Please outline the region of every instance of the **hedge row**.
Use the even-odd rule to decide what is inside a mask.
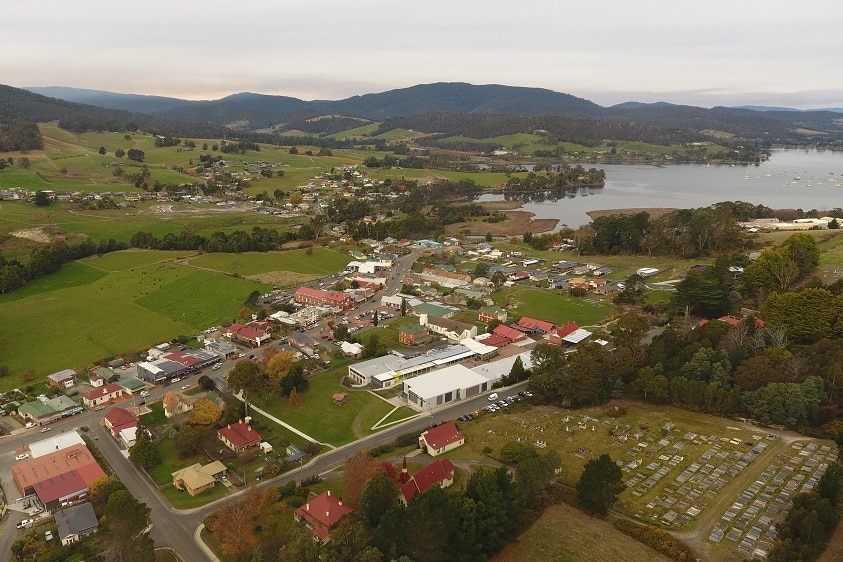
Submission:
[[[695,562],[697,558],[688,546],[676,539],[664,530],[622,519],[615,519],[613,524],[618,530],[640,542],[678,562]]]

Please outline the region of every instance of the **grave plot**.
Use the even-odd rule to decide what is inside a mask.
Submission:
[[[732,545],[741,556],[761,560],[765,560],[778,537],[776,523],[781,522],[792,505],[792,496],[797,493],[810,491],[815,487],[829,465],[837,460],[837,450],[828,445],[812,442],[793,442],[785,452],[779,453],[764,469],[756,480],[741,490],[731,505],[714,525],[707,537],[710,542],[723,545],[723,537],[737,544]]]

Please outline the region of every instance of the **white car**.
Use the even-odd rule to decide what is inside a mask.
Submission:
[[[30,457],[30,454],[28,453],[24,453],[16,455],[15,460],[17,461],[24,460]]]
[[[146,397],[150,396],[150,392],[145,390],[143,391],[141,391],[139,395],[141,397]]]
[[[45,541],[50,541],[54,538],[51,530],[47,530],[45,533]]]
[[[188,389],[192,385],[188,384],[184,384],[186,385],[182,385],[181,389],[184,390]]]
[[[24,519],[17,524],[17,528],[20,529],[27,528],[31,527],[35,520],[31,519]]]
[[[488,396],[488,399],[490,402],[495,401],[498,399],[498,395],[497,393],[493,393]]]
[[[52,427],[45,427],[40,430],[41,433],[44,433],[52,430]]]

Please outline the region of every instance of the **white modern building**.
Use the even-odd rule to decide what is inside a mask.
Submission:
[[[407,399],[407,404],[417,410],[426,411],[451,402],[473,397],[491,389],[494,381],[462,365],[452,365],[403,381],[403,392]]]

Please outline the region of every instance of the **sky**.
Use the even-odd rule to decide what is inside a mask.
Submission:
[[[434,82],[462,82],[546,88],[584,98],[604,106],[627,101],[663,101],[707,107],[718,105],[757,105],[808,108],[843,107],[843,77],[840,46],[843,3],[838,0],[712,0],[692,2],[654,0],[582,2],[551,0],[428,0],[421,2],[358,0],[283,1],[149,0],[135,4],[110,0],[28,0],[4,6],[0,36],[0,83],[17,87],[62,86],[193,99],[214,99],[244,91],[312,99],[337,99]]]

